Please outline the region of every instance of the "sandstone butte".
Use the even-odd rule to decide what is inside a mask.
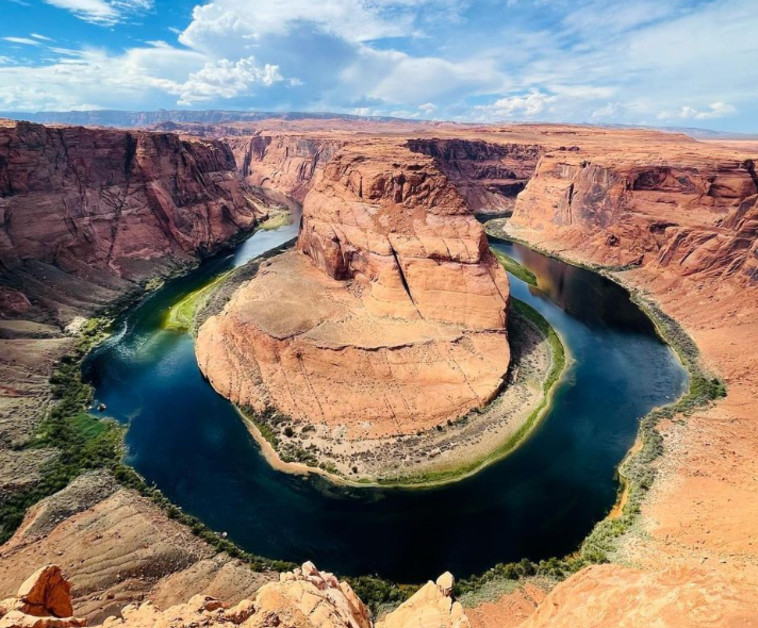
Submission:
[[[199,330],[196,348],[199,365],[215,389],[238,404],[260,412],[271,406],[298,420],[347,428],[346,438],[354,439],[412,432],[430,428],[489,402],[501,390],[510,359],[505,320],[510,290],[506,274],[490,252],[483,229],[456,189],[428,157],[391,141],[341,148],[318,175],[305,198],[297,250],[270,261],[255,278],[238,290],[222,313],[208,320]]]
[[[174,125],[182,136],[0,124],[0,225],[3,272],[0,366],[0,433],[3,494],[37,482],[39,465],[56,452],[18,449],[38,423],[49,395],[48,378],[55,360],[70,349],[72,340],[60,330],[75,315],[86,314],[113,297],[97,288],[104,280],[109,288],[130,275],[101,255],[86,269],[71,262],[67,250],[111,250],[112,230],[90,228],[104,181],[124,181],[120,167],[105,179],[93,156],[98,141],[126,145],[127,134],[155,147],[163,176],[149,183],[171,191],[171,215],[216,206],[229,190],[258,186],[302,200],[322,181],[333,158],[362,144],[405,146],[430,158],[472,209],[497,208],[514,213],[506,229],[514,236],[573,261],[615,269],[615,277],[681,323],[698,345],[702,364],[726,382],[729,395],[708,407],[660,424],[664,444],[652,490],[645,495],[635,527],[616,541],[610,564],[587,567],[546,593],[533,583],[464,611],[475,627],[680,626],[751,626],[756,624],[758,568],[758,458],[758,371],[758,289],[756,280],[758,228],[758,150],[747,142],[699,142],[684,136],[647,131],[554,126],[477,127],[456,125],[362,124],[307,120],[213,127]],[[19,530],[0,550],[0,598],[14,596],[35,566],[59,562],[71,580],[74,612],[95,624],[146,598],[162,610],[184,603],[195,593],[215,595],[231,607],[281,576],[251,571],[246,565],[214,550],[151,503],[101,471],[81,477],[31,509]],[[163,149],[198,152],[214,145],[228,158],[200,162],[202,202],[182,202],[174,186],[199,186],[177,175],[186,168]],[[23,183],[50,152],[48,140],[16,144],[18,137],[67,138],[69,146],[82,145],[79,160],[66,167],[65,151],[54,161],[61,176],[25,189]],[[171,260],[198,254],[163,237],[139,249],[132,240],[133,259],[150,258],[148,276]],[[65,300],[60,282],[86,282],[88,299]],[[152,205],[141,191],[133,209],[152,225]],[[200,244],[207,221],[191,219],[187,232]],[[242,206],[226,201],[229,219],[243,225]],[[61,189],[78,191],[69,205],[60,204]],[[336,281],[309,261],[306,267],[324,281]],[[35,217],[28,224],[15,218],[23,211]],[[64,211],[73,209],[73,230]]]

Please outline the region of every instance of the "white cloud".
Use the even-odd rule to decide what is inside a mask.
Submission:
[[[656,117],[659,119],[689,119],[702,120],[720,118],[732,114],[736,112],[736,108],[729,104],[722,102],[716,102],[711,104],[705,109],[698,109],[691,106],[683,106],[677,111],[673,112],[662,112]]]
[[[298,24],[307,23],[328,34],[353,42],[363,42],[381,38],[409,35],[413,32],[414,9],[421,5],[432,4],[432,0],[322,0],[318,2],[311,0],[260,0],[253,2],[246,0],[215,0],[207,4],[196,6],[193,11],[193,20],[180,37],[180,41],[187,46],[200,49],[211,49],[218,45],[218,37],[246,38],[251,45],[262,37],[272,35],[286,35]]]
[[[86,103],[102,108],[124,108],[124,102],[142,109],[149,104],[151,98],[168,93],[179,94],[187,77],[187,70],[198,71],[204,66],[205,59],[201,54],[190,51],[176,49],[134,48],[123,55],[111,56],[100,50],[85,50],[71,56],[63,56],[55,63],[39,67],[21,65],[0,67],[0,110],[60,110],[79,109]]]
[[[30,37],[40,40],[50,42],[56,41],[55,40],[49,37],[40,34],[34,33],[30,33]]]
[[[428,102],[421,105],[419,105],[418,109],[422,111],[424,113],[428,115],[432,114],[436,109],[438,107],[432,103]]]
[[[130,15],[151,9],[153,5],[153,0],[43,0],[48,4],[69,11],[78,18],[91,23],[108,26],[112,25],[124,20]]]
[[[39,46],[40,42],[33,39],[22,37],[7,36],[2,38],[4,40],[8,42],[13,43],[32,46]]]
[[[197,102],[211,101],[215,98],[222,98],[226,99],[249,93],[251,87],[257,84],[269,86],[276,82],[283,80],[278,67],[267,64],[262,67],[256,67],[254,57],[249,57],[235,62],[225,59],[207,63],[199,71],[191,73],[188,80],[171,92],[180,94],[178,105],[191,105]]]
[[[477,110],[483,113],[490,119],[505,118],[527,117],[530,118],[543,113],[551,103],[556,102],[557,96],[547,94],[534,90],[523,96],[512,96],[499,99],[490,105],[481,105],[476,107]]]

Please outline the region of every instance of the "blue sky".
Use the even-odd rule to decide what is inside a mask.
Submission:
[[[166,108],[322,111],[470,121],[555,121],[701,127],[732,131],[758,132],[758,0],[209,0],[0,0],[0,110],[29,111],[109,108],[139,110]]]

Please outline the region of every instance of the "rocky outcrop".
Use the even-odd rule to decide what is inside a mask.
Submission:
[[[0,599],[13,595],[28,576],[30,565],[57,563],[64,567],[71,589],[76,614],[91,624],[118,613],[124,606],[147,599],[164,608],[186,601],[196,593],[214,595],[232,604],[249,597],[262,585],[279,577],[275,572],[255,572],[246,564],[223,553],[219,553],[181,524],[169,518],[161,508],[137,493],[123,488],[106,472],[91,472],[77,478],[66,488],[32,507],[14,536],[3,545],[0,561]]]
[[[517,195],[522,191],[533,175],[539,159],[545,148],[539,144],[497,143],[463,139],[419,138],[408,140],[410,150],[433,157],[441,170],[456,187],[472,211],[484,214],[509,214],[513,209]]]
[[[376,624],[376,628],[470,628],[470,623],[460,603],[452,600],[451,596],[454,583],[453,575],[447,572],[438,578],[436,582],[429,581],[404,603]]]
[[[266,584],[252,596],[230,607],[210,596],[195,595],[187,602],[162,610],[150,602],[124,607],[118,615],[106,618],[100,626],[104,628],[186,628],[227,625],[249,628],[267,628],[279,626],[290,628],[373,628],[368,610],[347,582],[340,581],[331,573],[321,572],[309,561],[293,571],[282,573],[278,582]],[[0,628],[69,628],[86,625],[84,621],[72,616],[70,584],[63,578],[59,567],[51,565],[39,570],[23,584],[16,597],[0,602]],[[448,573],[440,577],[436,583],[429,582],[407,601],[377,624],[377,628],[469,628],[469,623],[460,604],[451,600],[453,577]]]
[[[752,160],[712,157],[696,153],[673,152],[662,165],[660,156],[631,152],[626,155],[592,155],[573,153],[549,153],[541,159],[534,177],[518,198],[511,227],[540,231],[547,237],[560,232],[561,243],[581,251],[594,263],[619,266],[650,264],[682,277],[696,273],[709,277],[735,277],[754,283],[758,266],[756,239],[758,235],[758,189]]]
[[[15,597],[0,601],[0,628],[68,628],[85,625],[84,620],[73,617],[73,608],[71,603],[70,584],[63,576],[58,565],[48,565],[38,570],[22,583]]]
[[[349,147],[340,151],[326,167],[305,199],[298,249],[264,265],[256,278],[238,290],[221,314],[210,319],[199,330],[196,349],[200,366],[218,392],[259,412],[273,406],[296,420],[347,428],[346,437],[352,439],[425,430],[489,402],[501,387],[510,360],[505,328],[509,289],[507,277],[488,250],[484,232],[450,181],[436,168],[432,160],[391,143],[379,143],[371,147]]]
[[[15,314],[31,305],[54,313],[58,320],[67,322],[75,313],[88,312],[135,288],[135,284],[155,275],[167,273],[214,250],[253,227],[265,211],[262,200],[238,177],[233,153],[226,144],[216,141],[186,141],[173,134],[87,129],[75,127],[53,128],[28,123],[0,124],[0,266],[4,288],[1,303],[7,306],[6,314]],[[32,302],[28,306],[19,293]]]

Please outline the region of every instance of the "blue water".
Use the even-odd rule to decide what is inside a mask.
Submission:
[[[293,561],[311,560],[341,574],[377,573],[404,582],[426,580],[448,569],[460,576],[483,571],[498,562],[563,555],[575,549],[596,522],[613,506],[618,485],[614,470],[634,441],[640,419],[653,407],[676,399],[686,386],[686,375],[670,349],[658,340],[651,323],[618,286],[596,274],[561,263],[515,244],[493,243],[537,274],[539,290],[511,277],[512,294],[538,309],[560,333],[574,361],[556,392],[552,410],[526,443],[505,459],[465,481],[434,489],[416,490],[338,488],[324,479],[296,477],[271,470],[231,405],[211,389],[196,367],[191,336],[158,329],[165,310],[184,294],[226,269],[239,265],[296,235],[296,224],[274,232],[257,232],[232,255],[209,261],[191,275],[172,282],[124,315],[117,333],[93,355],[85,371],[96,388],[97,401],[107,404],[108,414],[127,424],[128,462],[177,504],[252,553]]]

